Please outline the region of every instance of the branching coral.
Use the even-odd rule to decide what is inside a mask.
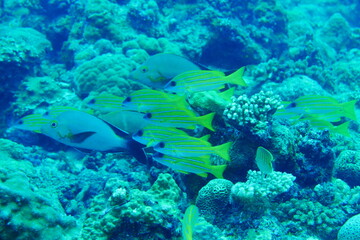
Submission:
[[[258,171],[249,170],[247,178],[249,179],[245,182],[239,182],[234,185],[231,190],[231,197],[232,203],[242,204],[248,207],[257,208],[265,203],[268,203],[278,195],[289,190],[293,183],[296,178],[292,175],[287,173],[279,172],[275,171],[266,175]]]
[[[254,134],[262,136],[266,135],[266,131],[271,123],[272,116],[275,112],[281,105],[281,101],[279,96],[275,95],[271,92],[262,92],[253,95],[249,98],[245,95],[240,96],[237,98],[233,97],[232,102],[228,105],[223,114],[230,124],[237,128],[241,129],[245,129],[249,131]]]

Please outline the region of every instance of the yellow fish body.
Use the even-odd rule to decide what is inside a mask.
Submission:
[[[245,68],[243,67],[227,76],[222,72],[218,71],[204,70],[197,70],[189,71],[182,73],[178,75],[166,84],[164,89],[169,92],[174,92],[178,94],[185,95],[183,94],[205,91],[220,89],[225,87],[225,84],[234,84],[242,86],[247,86],[242,76]]]

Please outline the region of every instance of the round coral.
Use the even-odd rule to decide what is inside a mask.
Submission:
[[[214,216],[218,213],[223,209],[225,209],[226,205],[229,204],[229,197],[233,184],[231,181],[223,179],[215,179],[212,180],[200,190],[197,198],[196,199],[196,205],[204,216],[206,218],[210,218],[208,217]]]
[[[360,214],[358,214],[348,219],[345,223],[340,229],[338,233],[338,240],[360,240]]]

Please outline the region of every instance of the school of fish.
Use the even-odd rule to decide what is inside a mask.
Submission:
[[[86,100],[88,107],[108,113],[99,117],[95,116],[90,112],[64,106],[54,107],[44,114],[34,114],[28,115],[18,120],[14,127],[43,134],[66,145],[82,150],[113,152],[127,152],[142,162],[146,162],[149,158],[182,173],[193,173],[206,178],[209,173],[218,178],[222,178],[227,165],[213,165],[212,156],[218,156],[226,162],[231,160],[229,152],[233,142],[213,146],[209,141],[210,135],[201,134],[201,132],[211,132],[216,131],[212,123],[215,113],[213,112],[200,116],[191,107],[187,101],[187,97],[193,93],[205,91],[218,91],[220,98],[229,99],[234,93],[234,88],[225,89],[230,85],[247,86],[243,78],[244,66],[228,75],[222,72],[205,69],[182,57],[171,54],[161,53],[150,57],[147,61],[130,74],[131,78],[151,87],[134,91],[128,96],[116,96],[104,93]],[[275,116],[295,121],[308,121],[310,125],[321,130],[326,129],[334,133],[350,136],[348,129],[350,120],[356,120],[355,109],[355,101],[340,103],[332,97],[310,95],[300,97],[292,102],[284,102],[284,107],[276,112]],[[272,154],[260,146],[257,151],[256,162],[262,172],[269,174],[272,170]],[[205,131],[193,131],[201,129],[208,129]]]

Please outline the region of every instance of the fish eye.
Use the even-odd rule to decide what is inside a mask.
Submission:
[[[123,100],[124,103],[131,102],[131,97],[126,97],[124,101]]]
[[[24,124],[24,122],[25,121],[21,120],[18,122],[20,125]]]
[[[143,130],[139,130],[136,135],[141,137],[142,135],[143,137],[144,131]]]
[[[42,115],[47,116],[49,115],[49,111],[47,111]]]
[[[165,147],[165,143],[163,142],[161,142],[158,144],[159,148],[164,148]]]
[[[148,72],[148,68],[147,67],[143,67],[142,69],[141,67],[141,72],[144,73]]]
[[[95,99],[92,99],[87,103],[91,104],[95,104],[96,100],[95,102]]]
[[[286,108],[295,108],[297,105],[297,103],[295,102],[293,102],[289,104]]]
[[[170,82],[170,86],[172,86],[172,87],[176,86],[176,82],[175,81],[171,81],[173,82]]]
[[[144,115],[145,120],[146,119],[148,119],[152,118],[152,114],[150,113],[148,113]]]
[[[58,125],[57,121],[52,121],[50,124],[50,125],[52,128],[56,128]]]

